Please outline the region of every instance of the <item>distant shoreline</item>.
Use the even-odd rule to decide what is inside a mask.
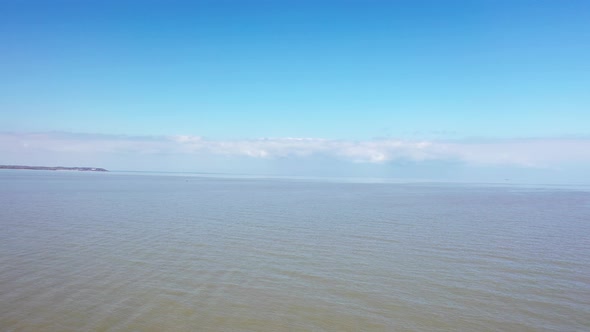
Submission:
[[[98,172],[107,172],[109,171],[103,168],[91,167],[68,167],[58,166],[54,167],[46,166],[34,166],[12,165],[0,165],[0,169],[24,170],[38,170],[61,171],[75,171]]]

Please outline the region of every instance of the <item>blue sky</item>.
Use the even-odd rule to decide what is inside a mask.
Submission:
[[[161,170],[295,172],[306,163],[320,175],[340,164],[344,169],[366,169],[365,163],[380,165],[362,174],[413,176],[417,168],[426,179],[443,168],[458,179],[468,169],[507,167],[519,175],[523,168],[552,169],[552,175],[574,167],[580,178],[590,163],[585,144],[590,136],[590,1],[489,1],[118,1],[5,1],[0,2],[0,130],[5,163],[53,162],[64,163],[96,162],[117,169],[141,168],[146,162]],[[170,142],[186,143],[177,137],[193,137],[211,145],[198,151],[167,146]],[[157,142],[162,147],[148,151],[129,147],[129,141]],[[288,139],[307,138],[314,148],[294,148]],[[87,160],[75,147],[103,146]],[[46,136],[40,149],[32,151],[30,141],[40,133]],[[562,147],[537,150],[539,142],[561,142]],[[439,146],[460,145],[463,152],[440,152]],[[480,142],[488,142],[477,150],[481,157],[464,157]],[[432,144],[436,149],[418,157],[422,143]],[[530,145],[523,150],[532,156],[517,161],[516,150],[522,157],[523,141]],[[502,145],[506,155],[500,159],[491,144]],[[161,154],[174,155],[176,162],[162,162]],[[398,151],[401,146],[418,149],[411,153]],[[224,148],[228,146],[247,146],[248,151]],[[557,152],[573,148],[567,158]],[[391,142],[403,142],[394,153]],[[349,153],[338,142],[359,153]],[[504,169],[497,178],[512,174]],[[139,167],[130,160],[143,160]],[[538,157],[553,150],[555,155]],[[112,148],[104,148],[105,137]],[[238,168],[233,157],[242,160]]]

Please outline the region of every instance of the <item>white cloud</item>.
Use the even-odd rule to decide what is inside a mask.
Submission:
[[[513,165],[527,167],[554,167],[564,163],[590,163],[590,139],[585,138],[573,139],[533,139],[493,140],[482,142],[460,140],[450,141],[422,141],[383,139],[357,141],[314,138],[267,138],[240,140],[212,140],[197,136],[182,135],[165,137],[102,135],[62,133],[0,133],[0,153],[13,156],[41,152],[46,153],[89,154],[160,155],[195,155],[202,156],[211,155],[268,159],[279,158],[288,158],[325,157],[355,163],[385,163],[399,161],[451,160],[476,165]]]

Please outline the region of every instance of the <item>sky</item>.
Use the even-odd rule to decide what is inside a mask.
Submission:
[[[189,1],[73,0],[4,0],[0,2],[0,164],[26,164],[105,167],[116,170],[216,172],[289,175],[394,177],[399,179],[590,183],[590,2],[573,0],[356,1],[294,0]]]

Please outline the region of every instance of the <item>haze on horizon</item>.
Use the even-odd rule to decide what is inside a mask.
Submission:
[[[29,1],[0,1],[0,164],[90,166],[121,170],[218,172],[278,175],[361,176],[460,181],[505,181],[547,183],[586,183],[590,162],[590,62],[590,3],[586,1],[324,1]]]

